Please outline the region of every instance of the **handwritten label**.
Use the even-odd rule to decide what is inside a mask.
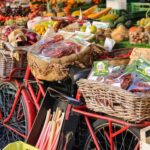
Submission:
[[[112,7],[110,8],[120,10],[122,9],[125,9],[126,11],[127,7],[127,0],[107,0],[106,2],[106,6],[108,7]]]
[[[109,27],[109,23],[100,22],[94,21],[93,21],[92,25],[97,26],[95,27],[105,29]]]
[[[111,52],[116,42],[112,39],[108,38],[106,38],[104,45],[105,49],[109,51],[110,52]]]

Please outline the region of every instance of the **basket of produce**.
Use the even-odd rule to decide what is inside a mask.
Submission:
[[[27,64],[27,60],[26,57],[27,53],[24,51],[20,51],[14,52],[14,53],[8,50],[3,49],[1,50],[0,51],[0,76],[1,78],[5,78],[8,77],[12,70],[16,68],[26,68]],[[14,73],[13,76],[13,77],[22,78],[24,75],[24,71],[18,71]],[[17,57],[18,59],[18,60],[15,58],[13,56]]]
[[[149,118],[150,111],[149,106],[150,108],[150,98],[142,98],[125,90],[118,88],[114,88],[114,87],[107,84],[101,83],[96,82],[98,81],[91,81],[84,79],[79,82],[78,81],[79,88],[83,95],[85,99],[87,107],[92,110],[96,112],[102,112],[107,114],[113,116],[124,119],[124,120],[132,122],[139,122],[148,118]]]
[[[126,67],[125,71],[120,70],[119,72],[117,67],[107,69],[108,63],[104,62],[96,63],[99,65],[94,65],[94,67],[98,67],[100,71],[92,71],[88,79],[82,79],[77,82],[80,92],[82,93],[88,108],[96,112],[102,112],[109,115],[120,118],[126,121],[131,122],[135,122],[137,123],[145,120],[149,120],[150,118],[150,90],[148,70],[150,64],[147,60],[141,59],[143,58],[139,59],[130,65]]]
[[[36,76],[38,79],[50,81],[56,81],[61,80],[67,77],[68,75],[68,66],[72,64],[74,65],[78,65],[81,67],[87,67],[91,65],[91,53],[90,46],[89,42],[82,40],[78,38],[69,38],[63,31],[62,35],[61,33],[53,33],[55,34],[49,33],[52,35],[47,38],[42,39],[34,45],[33,46],[30,53],[28,53],[28,63],[34,76]],[[67,36],[67,38],[64,37]]]
[[[31,45],[38,40],[38,38],[37,34],[34,33],[21,28],[13,27],[9,27],[10,26],[3,28],[2,34],[3,33],[5,37],[5,41],[2,41],[2,48],[0,51],[0,77],[4,78],[8,77],[11,71],[16,68],[26,68],[27,66],[27,56],[28,46]],[[23,77],[25,72],[23,71],[18,71],[13,74],[13,77],[21,78]],[[6,42],[7,41],[9,42]]]

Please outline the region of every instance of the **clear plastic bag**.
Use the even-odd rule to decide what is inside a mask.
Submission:
[[[46,59],[51,58],[60,58],[64,56],[68,56],[72,54],[76,54],[87,49],[90,44],[82,39],[74,37],[70,38],[62,33],[63,32],[57,33],[53,32],[52,29],[49,29],[47,32],[37,43],[30,47],[30,51],[35,54],[37,54],[41,57]]]

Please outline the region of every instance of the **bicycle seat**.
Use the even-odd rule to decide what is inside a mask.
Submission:
[[[82,69],[80,68],[75,67],[71,67],[69,73],[70,73],[70,77],[73,83],[75,83],[81,78],[87,78],[87,77],[89,74],[91,70],[91,68]]]

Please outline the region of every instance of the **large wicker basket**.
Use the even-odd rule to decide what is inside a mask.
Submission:
[[[16,68],[26,68],[27,66],[27,57],[26,59],[27,53],[24,51],[20,51],[18,50],[17,52],[13,53],[11,51],[3,49],[4,50],[0,50],[0,78],[7,78],[12,70]],[[13,77],[18,78],[22,78],[24,75],[25,71],[16,71],[13,75]],[[12,55],[17,55],[18,57],[18,61],[15,57],[14,59]]]
[[[136,122],[136,123],[140,122],[144,120],[149,120],[150,118],[150,97],[141,97],[139,96],[122,89],[118,87],[111,86],[107,84],[101,83],[95,81],[91,81],[86,79],[81,79],[81,80],[77,82],[80,91],[85,99],[86,104],[88,108],[96,112],[102,112],[107,114],[113,116],[120,118],[126,121],[132,122]]]
[[[36,54],[29,52],[27,56],[28,62],[28,64],[30,67],[32,74],[38,78],[38,79],[42,80],[51,81],[55,81],[62,80],[67,77],[69,76],[69,72],[68,66],[71,65],[80,65],[80,67],[87,67],[91,66],[92,62],[92,58],[91,51],[90,47],[88,47],[81,52],[77,54],[72,54],[68,56],[64,56],[60,58],[49,58],[45,59],[43,56],[41,57],[37,54]]]

